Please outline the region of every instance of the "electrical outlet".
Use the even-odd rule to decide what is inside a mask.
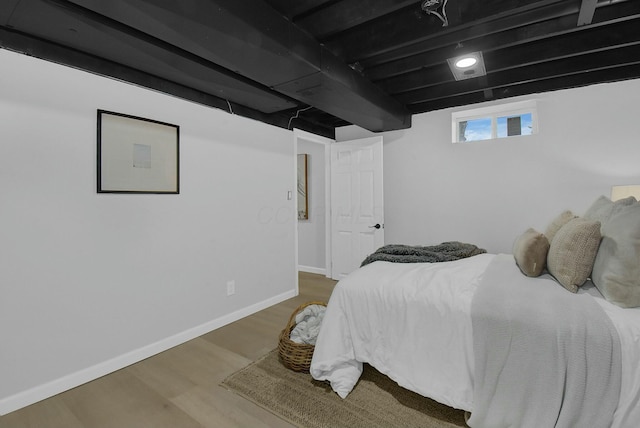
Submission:
[[[227,296],[231,296],[231,295],[235,294],[235,281],[233,280],[231,280],[226,283],[227,288]]]

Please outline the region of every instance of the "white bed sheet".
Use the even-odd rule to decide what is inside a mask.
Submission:
[[[626,428],[637,427],[640,420],[640,307],[634,308],[621,308],[607,301],[589,280],[578,292],[592,295],[612,321],[618,333],[621,345],[621,355],[622,371],[621,388],[618,408],[615,413],[612,428]]]
[[[482,274],[495,255],[483,254],[453,262],[404,264],[384,262],[376,262],[359,269],[340,281],[332,293],[315,349],[310,371],[315,380],[329,380],[334,391],[344,398],[354,387],[362,372],[362,363],[367,362],[402,386],[454,408],[471,410],[473,390],[473,345],[470,313],[471,301]]]
[[[484,254],[453,262],[408,264],[376,262],[361,268],[339,282],[332,293],[317,342],[310,370],[315,379],[329,381],[334,391],[344,399],[353,388],[362,374],[362,363],[367,362],[405,388],[455,408],[469,411],[473,411],[473,390],[474,358],[470,311],[472,298],[484,271],[495,255]],[[620,337],[622,356],[622,383],[618,408],[615,413],[612,428],[635,427],[640,419],[640,308],[620,308],[606,301],[589,281],[578,292],[592,295],[611,319]]]

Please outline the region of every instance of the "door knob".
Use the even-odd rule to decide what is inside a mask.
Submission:
[[[381,227],[382,226],[378,223],[378,224],[373,225],[375,226],[369,226],[369,228],[371,228],[380,229]]]

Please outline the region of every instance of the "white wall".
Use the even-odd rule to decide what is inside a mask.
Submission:
[[[298,251],[299,257],[298,264],[300,270],[314,273],[325,274],[326,268],[326,247],[325,242],[326,238],[325,191],[325,145],[299,138],[297,150],[299,154],[308,154],[308,190],[309,220],[298,220]]]
[[[638,100],[640,96],[640,80],[628,81],[546,93],[506,100],[501,103],[533,98],[538,100],[539,135],[464,144],[451,144],[451,112],[461,108],[436,111],[413,116],[412,129],[384,133],[385,219],[386,243],[428,245],[450,240],[458,240],[475,243],[491,252],[510,252],[515,237],[530,226],[543,231],[551,220],[563,210],[570,209],[581,215],[600,194],[609,195],[612,184],[640,184],[640,144],[638,140]],[[337,141],[370,136],[370,132],[349,125],[336,131]]]
[[[0,49],[0,339],[0,415],[136,361],[296,294],[295,241],[295,208],[286,193],[295,189],[293,136],[291,132],[130,85]],[[180,125],[180,195],[124,195],[96,193],[96,109],[104,109]],[[226,281],[236,280],[236,295],[226,297]]]

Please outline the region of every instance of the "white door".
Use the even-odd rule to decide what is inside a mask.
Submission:
[[[383,137],[374,137],[331,144],[331,215],[332,279],[340,279],[359,267],[364,258],[384,244],[383,168]]]

